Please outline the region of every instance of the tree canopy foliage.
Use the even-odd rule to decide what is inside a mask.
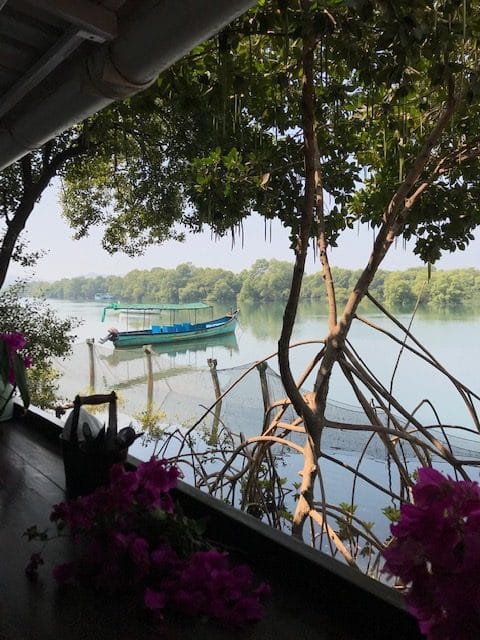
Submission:
[[[93,224],[106,224],[105,246],[111,251],[139,252],[148,243],[157,243],[170,234],[182,234],[175,223],[181,222],[195,231],[208,224],[218,235],[234,230],[253,209],[267,218],[279,217],[291,231],[293,244],[297,238],[304,191],[302,116],[302,30],[309,14],[315,45],[313,72],[315,99],[316,140],[321,166],[325,224],[329,243],[336,244],[340,231],[358,220],[379,228],[414,159],[429,153],[402,199],[402,223],[396,233],[415,240],[415,251],[430,263],[438,259],[442,250],[463,249],[472,238],[472,231],[480,220],[478,190],[478,95],[476,43],[480,27],[478,4],[458,2],[357,1],[289,2],[265,0],[213,39],[198,47],[192,54],[164,73],[150,90],[95,116],[93,128],[103,132],[96,140],[95,152],[68,166],[65,177],[64,203],[66,214],[81,236]],[[437,136],[436,127],[444,104],[449,106],[449,126]]]

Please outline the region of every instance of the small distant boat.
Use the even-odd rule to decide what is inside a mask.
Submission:
[[[100,340],[101,344],[111,340],[115,347],[126,347],[146,345],[167,344],[189,341],[224,335],[235,332],[239,310],[232,311],[222,317],[202,322],[177,322],[167,325],[160,325],[152,324],[150,329],[126,331],[120,331],[113,327],[108,330],[108,335]],[[173,316],[178,312],[192,311],[196,314],[197,310],[212,308],[211,306],[203,303],[189,303],[191,304],[147,305],[125,305],[123,308],[133,311],[146,310],[170,311]],[[104,321],[108,308],[117,311],[122,311],[122,305],[113,304],[105,307],[102,317]]]
[[[103,293],[97,292],[96,294],[95,292],[94,299],[96,301],[106,301],[111,300],[113,299],[113,295],[109,293]]]

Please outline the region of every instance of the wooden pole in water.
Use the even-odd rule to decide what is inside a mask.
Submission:
[[[217,364],[217,360],[209,358],[207,361],[212,377],[214,388],[215,394],[215,398],[218,399],[221,394],[220,384],[219,383],[217,369],[216,370]]]
[[[222,406],[222,400],[218,401],[221,395],[221,390],[218,377],[217,366],[217,360],[209,358],[207,361],[211,374],[215,393],[215,397],[218,402],[215,404],[213,424],[212,425],[212,431],[209,440],[209,444],[217,444],[218,440],[218,430]]]
[[[86,343],[88,347],[89,353],[89,388],[93,394],[95,391],[95,372],[94,351],[94,347],[95,339],[91,338],[86,339]]]
[[[264,410],[267,411],[270,405],[270,398],[267,379],[266,374],[267,366],[267,362],[262,362],[257,365],[257,369],[259,373],[261,384],[262,397],[264,406]]]
[[[146,356],[147,364],[147,411],[151,411],[153,406],[153,376],[152,357],[153,353],[151,345],[144,345],[143,349]]]

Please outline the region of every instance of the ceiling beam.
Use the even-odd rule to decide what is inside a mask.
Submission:
[[[28,93],[32,89],[36,86],[55,68],[75,50],[81,43],[83,39],[79,34],[78,29],[72,28],[61,37],[22,77],[21,80],[11,87],[2,97],[0,104],[0,118],[4,115]]]
[[[59,18],[68,22],[85,31],[83,37],[98,42],[110,41],[117,37],[118,33],[117,24],[117,18],[115,12],[109,10],[104,7],[89,0],[83,0],[80,2],[77,0],[36,0],[31,4],[36,8],[41,9]]]

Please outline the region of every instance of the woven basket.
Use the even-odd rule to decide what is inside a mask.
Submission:
[[[110,469],[113,464],[125,462],[129,447],[119,447],[117,436],[117,400],[115,392],[105,395],[75,396],[71,428],[68,440],[62,437],[63,456],[65,472],[67,497],[70,499],[89,494],[97,488],[108,483]],[[107,427],[102,429],[96,437],[91,439],[79,439],[79,426],[80,406],[85,405],[96,405],[109,403],[109,414]]]

